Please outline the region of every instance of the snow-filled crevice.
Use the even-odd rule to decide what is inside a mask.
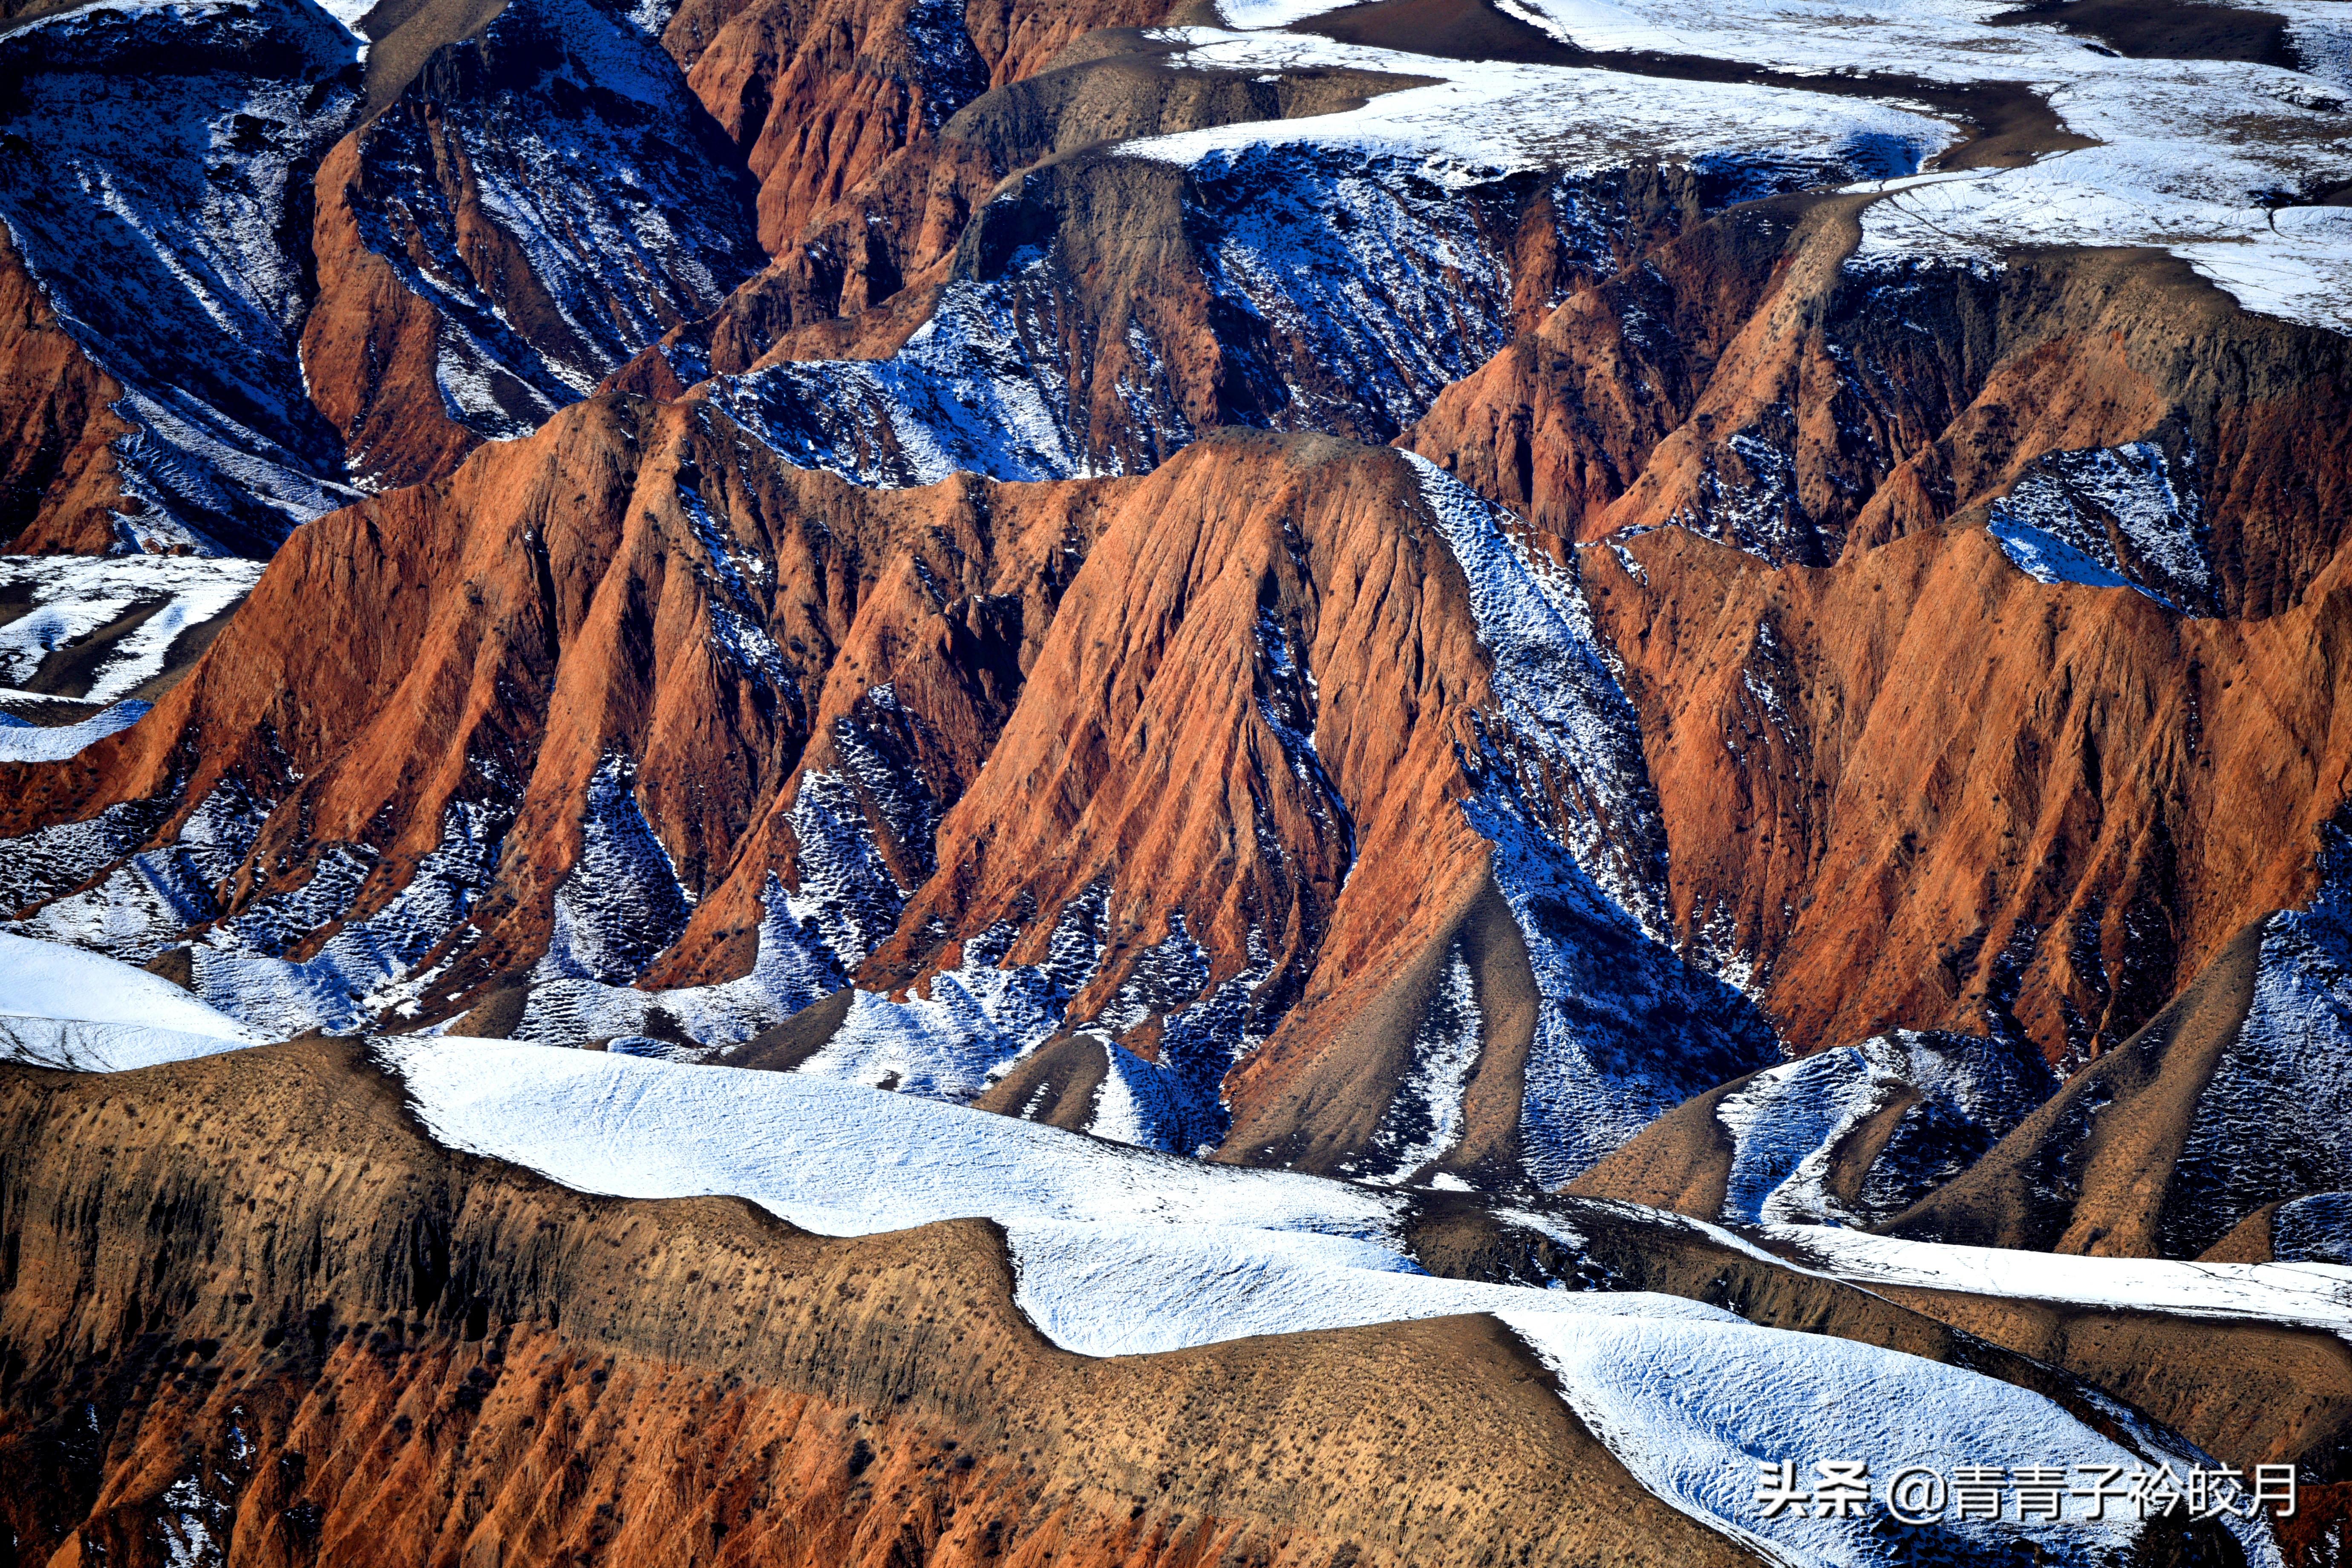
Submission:
[[[1770,1024],[1734,985],[1686,964],[1672,949],[1664,898],[1664,836],[1632,709],[1616,683],[1576,584],[1564,573],[1538,565],[1507,536],[1507,516],[1423,459],[1412,457],[1430,516],[1467,580],[1473,618],[1492,661],[1496,703],[1480,755],[1463,758],[1475,787],[1462,806],[1472,827],[1493,845],[1492,873],[1526,942],[1542,1004],[1527,1068],[1522,1152],[1530,1175],[1549,1188],[1580,1174],[1660,1114],[1704,1089],[1779,1059]]]
[[[477,39],[453,52],[433,91],[413,90],[362,133],[366,176],[349,191],[362,242],[440,316],[436,373],[447,416],[479,435],[500,439],[526,434],[555,409],[587,396],[601,379],[677,323],[707,315],[764,261],[754,233],[755,194],[747,173],[654,37],[588,0],[513,0]],[[531,279],[520,292],[477,275],[497,260],[469,226],[486,218]]]
[[[776,696],[797,695],[797,688],[786,668],[781,648],[767,630],[767,615],[754,586],[765,586],[774,574],[773,565],[755,551],[740,551],[697,492],[681,482],[678,499],[708,561],[711,575],[707,600],[714,645],[731,667],[764,691]]]
[[[330,846],[299,885],[250,900],[237,914],[205,931],[192,946],[193,988],[214,1006],[277,1038],[317,1029],[331,1034],[355,1034],[382,1014],[414,1015],[420,994],[457,954],[445,950],[442,962],[420,972],[420,966],[454,936],[465,942],[464,921],[493,879],[508,817],[478,801],[453,801],[445,811],[436,847],[419,858],[404,887],[370,916],[346,918],[382,857],[366,846]],[[330,925],[338,927],[314,955],[299,962],[282,955]]]
[[[1355,864],[1355,825],[1341,795],[1327,771],[1314,738],[1320,710],[1320,686],[1304,649],[1278,614],[1270,608],[1261,612],[1256,630],[1265,672],[1256,704],[1260,718],[1280,744],[1286,763],[1325,839],[1339,851],[1342,884]]]
[[[737,979],[697,986],[651,990],[582,978],[551,981],[534,987],[517,1037],[566,1046],[643,1037],[650,1028],[685,1037],[692,1045],[672,1047],[691,1059],[723,1062],[731,1049],[846,984],[847,977],[820,934],[793,910],[792,899],[772,873],[762,887],[762,914],[751,971]]]
[[[518,1036],[571,1044],[643,1033],[655,1008],[703,1049],[732,1046],[842,987],[897,926],[910,889],[929,874],[940,808],[918,766],[901,763],[883,728],[894,721],[912,723],[887,685],[868,692],[859,712],[835,721],[831,735],[834,767],[804,770],[785,818],[794,836],[796,886],[788,888],[772,872],[762,886],[762,916],[752,972],[734,981],[656,992],[631,984],[683,931],[693,902],[635,802],[633,764],[617,755],[606,759],[591,785],[582,858],[557,894],[554,940],[538,969]],[[705,543],[719,562],[719,595],[747,595],[740,564],[715,531]],[[902,886],[875,833],[877,822],[887,833],[909,880]]]
[[[258,797],[237,780],[223,780],[194,809],[172,841],[140,851],[119,864],[95,886],[47,903],[18,924],[26,934],[74,945],[136,963],[147,963],[191,929],[218,920],[224,911],[220,895],[247,856],[275,803]],[[93,841],[88,834],[76,832],[60,846],[70,853],[89,851]],[[119,821],[126,826],[136,818],[127,812]]]
[[[1105,960],[1109,884],[1097,880],[1058,911],[1042,963],[1006,963],[1023,931],[1014,921],[1001,921],[961,942],[959,958],[900,998],[859,990],[834,1038],[795,1070],[931,1099],[962,1102],[975,1099],[1045,1041],[1072,1031],[1100,1037],[1110,1065],[1088,1129],[1099,1137],[1189,1154],[1203,1153],[1220,1143],[1231,1119],[1223,1099],[1223,1079],[1236,1060],[1269,1035],[1273,1020],[1261,1016],[1255,997],[1274,971],[1274,959],[1253,931],[1240,972],[1213,984],[1212,957],[1189,932],[1181,910],[1170,911],[1167,935],[1131,959],[1122,983],[1087,1016],[1071,1005],[1094,982]],[[1130,1050],[1109,1037],[1156,1024],[1156,1043]]]
[[[831,1041],[796,1070],[930,1099],[964,1101],[976,1098],[1019,1058],[1063,1029],[1069,1003],[1093,978],[1101,963],[1108,888],[1097,885],[1066,905],[1056,917],[1044,963],[1005,964],[1021,931],[1013,921],[1001,921],[961,942],[958,963],[937,971],[902,999],[861,990],[855,994],[847,1016]]]
[[[1211,957],[1188,933],[1181,911],[1171,911],[1169,935],[1142,956],[1093,1024],[1121,1031],[1157,1018],[1160,1028],[1153,1060],[1121,1047],[1113,1047],[1111,1070],[1118,1089],[1108,1086],[1090,1131],[1107,1138],[1180,1153],[1205,1155],[1222,1142],[1232,1121],[1223,1097],[1223,1080],[1233,1066],[1270,1035],[1275,1020],[1260,1016],[1255,997],[1274,973],[1275,961],[1255,929],[1249,933],[1243,969],[1211,986]]]
[[[2039,1055],[2014,1043],[1979,1037],[1900,1030],[1768,1069],[1718,1102],[1715,1112],[1734,1147],[1722,1217],[1745,1223],[1874,1225],[1899,1212],[1971,1165],[2053,1092],[2057,1083]],[[1905,1102],[1882,1150],[1850,1198],[1833,1190],[1834,1161],[1843,1142],[1866,1119],[1890,1110]]]
[[[2170,608],[2195,615],[2213,612],[2216,579],[2210,557],[2210,542],[2193,479],[2193,450],[2175,461],[2157,441],[2143,441],[2121,447],[2048,454],[1990,508],[1988,527],[2013,563],[2039,582],[2105,587],[2129,586]]]
[[[635,795],[635,763],[621,752],[607,753],[589,781],[582,820],[580,855],[555,892],[551,939],[533,977],[542,983],[575,979],[614,984],[631,981],[681,934],[691,910],[692,898],[679,881],[672,860],[644,816]]]
[[[852,973],[895,931],[909,893],[930,874],[941,807],[919,767],[899,759],[880,731],[883,723],[914,723],[887,684],[866,693],[870,721],[848,715],[835,721],[832,734],[836,768],[804,772],[788,818],[795,838],[799,886],[789,896],[794,917],[818,933],[844,973]],[[902,885],[875,832],[877,821],[887,834],[907,877]]]
[[[1397,1183],[1409,1179],[1455,1147],[1463,1133],[1465,1096],[1480,1051],[1484,1019],[1476,999],[1475,980],[1459,934],[1449,942],[1433,988],[1411,1042],[1402,1076],[1364,1153],[1338,1167],[1340,1174],[1379,1183]]]
[[[147,837],[171,812],[170,799],[118,803],[93,818],[53,825],[0,843],[0,907],[17,911],[70,891],[121,860]]]
[[[2285,1198],[2352,1189],[2352,839],[2329,827],[2320,890],[2307,908],[2275,914],[2265,923],[2249,1012],[2198,1099],[2158,1226],[2158,1248],[2168,1257],[2194,1257],[2259,1206]]]

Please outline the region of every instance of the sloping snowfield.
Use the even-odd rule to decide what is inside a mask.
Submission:
[[[255,585],[264,570],[260,561],[184,556],[131,555],[112,557],[61,556],[0,556],[0,592],[28,605],[22,612],[0,622],[0,688],[16,688],[32,679],[51,658],[142,613],[145,617],[120,637],[67,695],[84,701],[113,703],[162,673],[180,636],[231,611]]]
[[[381,1040],[377,1058],[403,1079],[424,1124],[447,1145],[513,1162],[581,1190],[639,1198],[738,1194],[819,1234],[862,1236],[952,1217],[986,1216],[1006,1229],[1024,1311],[1065,1349],[1094,1355],[1164,1351],[1244,1337],[1479,1311],[1498,1315],[1557,1373],[1564,1399],[1642,1483],[1677,1509],[1783,1563],[1849,1564],[1892,1561],[1895,1543],[1861,1520],[1759,1516],[1754,1499],[1759,1460],[1856,1458],[1949,1468],[2012,1454],[2016,1464],[2133,1466],[2143,1462],[2039,1396],[1976,1374],[1870,1346],[1759,1328],[1689,1300],[1645,1294],[1587,1295],[1435,1279],[1416,1269],[1396,1233],[1405,1201],[1388,1193],[1304,1175],[1208,1165],[968,1110],[796,1074],[753,1074],[518,1043],[410,1037]],[[2062,1523],[1972,1521],[1940,1525],[1967,1561],[2034,1544],[2053,1562],[2092,1563],[2126,1545],[2135,1523],[2073,1519]],[[2263,1527],[2242,1525],[2251,1561],[2278,1561]]]
[[[254,1046],[266,1038],[163,978],[110,959],[58,944],[0,933],[0,1059],[78,1070],[121,1071]]]
[[[2228,1263],[2083,1257],[1911,1241],[1830,1226],[1766,1226],[1765,1234],[1823,1273],[1857,1284],[1903,1286],[2061,1303],[2217,1318],[2250,1319],[2320,1329],[2352,1340],[2352,1267],[2317,1262]]]

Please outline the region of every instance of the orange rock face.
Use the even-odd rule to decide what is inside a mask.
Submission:
[[[1917,533],[1828,569],[1763,569],[1750,558],[1670,531],[1629,545],[1625,566],[1589,552],[1600,616],[1629,665],[1629,690],[1650,721],[1650,759],[1675,844],[1677,917],[1696,926],[1722,921],[1769,960],[1768,1001],[1796,1042],[1852,1038],[1887,1023],[1980,1028],[1989,1014],[2014,1020],[2054,1058],[2082,1056],[2129,1035],[2247,921],[2309,897],[2321,826],[2347,784],[2331,647],[2351,609],[2335,569],[2293,611],[2259,622],[2182,620],[2132,590],[2042,586],[2017,572],[1981,527]]]
[[[19,553],[99,553],[113,542],[109,512],[123,504],[109,447],[131,428],[108,410],[121,390],[90,363],[58,321],[48,301],[4,235],[0,233],[0,364],[7,365],[6,388],[0,399],[0,547]]]
[[[1477,1073],[1475,1137],[1439,1140],[1412,1156],[1514,1170],[1546,959],[1521,945],[1538,904],[1505,906],[1468,796],[1542,820],[1591,809],[1583,781],[1510,725],[1459,552],[1420,475],[1399,455],[1318,437],[1223,437],[1201,442],[1151,479],[877,492],[779,463],[698,401],[659,406],[613,397],[562,414],[531,440],[481,450],[449,479],[373,500],[298,532],[207,658],[146,723],[61,765],[11,770],[3,832],[21,835],[119,803],[155,802],[158,843],[196,833],[221,799],[250,800],[268,817],[215,872],[216,919],[240,920],[352,851],[369,868],[342,920],[302,933],[283,955],[299,961],[388,907],[469,812],[496,840],[495,871],[461,927],[436,933],[424,1018],[451,1016],[562,944],[569,879],[596,875],[612,809],[642,821],[670,870],[630,884],[677,912],[630,935],[646,986],[709,985],[751,970],[785,897],[816,899],[838,974],[877,994],[926,997],[942,970],[1045,965],[1077,930],[1094,953],[1045,1017],[1096,1024],[1187,1089],[1166,1136],[1244,1156],[1340,1167],[1418,1148],[1389,1118],[1450,974]],[[1742,1065],[1720,1042],[1756,1029],[1730,1015],[1645,1036],[1654,1069],[1686,1093]],[[17,890],[40,923],[119,897],[93,863]],[[1660,954],[1671,1016],[1730,1005]],[[1584,851],[1593,870],[1646,856],[1634,821]],[[184,937],[169,919],[121,951],[140,959]],[[1641,944],[1626,915],[1575,938]]]
[[[967,215],[1006,170],[942,139],[949,120],[984,90],[1040,73],[1063,48],[1091,29],[1157,23],[1166,8],[1159,0],[1090,0],[1023,6],[974,0],[961,11],[920,0],[760,0],[751,4],[688,4],[671,21],[664,38],[703,104],[744,154],[757,181],[759,236],[775,261],[705,328],[711,369],[736,370],[758,361],[785,331],[878,306],[912,283],[934,279],[954,247]]]
[[[2079,1061],[2135,1031],[2246,921],[2309,896],[2318,826],[2343,794],[2345,760],[2333,723],[2345,472],[2341,341],[2241,314],[2164,261],[2097,256],[2018,265],[1997,290],[1967,284],[1936,306],[1927,278],[1904,284],[1904,319],[1948,310],[1949,330],[1888,342],[1871,287],[1836,266],[1851,238],[1834,204],[1784,226],[1764,212],[1715,224],[1660,251],[1655,270],[1584,293],[1445,397],[1405,440],[1567,540],[1620,539],[1580,552],[1603,632],[1625,661],[1673,849],[1675,916],[1685,933],[1755,957],[1767,1004],[1801,1052],[1890,1026],[2021,1027],[2054,1060]],[[2210,572],[2186,584],[2142,579],[2207,618],[2185,618],[2138,592],[2035,583],[1982,526],[2062,453],[2165,445],[2184,472]],[[1624,331],[1636,306],[1655,328],[1637,345]]]

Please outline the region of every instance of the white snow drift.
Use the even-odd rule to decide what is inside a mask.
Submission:
[[[1406,1203],[1392,1194],[1307,1176],[1201,1164],[968,1110],[796,1074],[751,1074],[509,1042],[410,1037],[380,1041],[377,1057],[404,1080],[423,1124],[446,1145],[517,1163],[581,1190],[642,1198],[735,1194],[820,1234],[865,1235],[954,1217],[990,1217],[1007,1230],[1022,1309],[1058,1344],[1091,1355],[1171,1350],[1224,1340],[1482,1310],[1502,1317],[1559,1375],[1564,1399],[1642,1483],[1675,1507],[1784,1563],[1862,1563],[1885,1561],[1891,1545],[1861,1521],[1759,1517],[1752,1502],[1759,1459],[1883,1456],[1946,1468],[2013,1451],[2037,1464],[2141,1463],[2041,1396],[1975,1373],[1866,1345],[1758,1328],[1704,1305],[1646,1294],[1586,1295],[1430,1279],[1414,1268],[1395,1232]],[[1971,1521],[1946,1526],[1963,1553],[1995,1552],[2030,1539],[2054,1561],[2089,1563],[2125,1545],[2131,1523]],[[2251,1559],[2277,1561],[2266,1534],[2247,1526]]]
[[[262,1043],[263,1037],[166,980],[113,960],[62,945],[0,933],[0,1059],[75,1070],[118,1071],[208,1055]]]

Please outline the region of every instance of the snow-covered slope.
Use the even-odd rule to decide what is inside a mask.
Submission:
[[[2265,923],[2249,1012],[2198,1098],[2158,1230],[2158,1244],[2169,1257],[2195,1256],[2257,1208],[2283,1198],[2352,1189],[2352,839],[2331,833],[2323,887],[2307,908],[2279,912]]]
[[[1730,1137],[1734,1150],[1722,1218],[1738,1222],[1873,1224],[1891,1216],[1965,1169],[2017,1125],[2057,1087],[2054,1078],[2030,1047],[1977,1037],[1900,1030],[1768,1069],[1717,1103],[1715,1115]],[[1845,1144],[1867,1121],[1889,1112],[1896,1119],[1851,1196],[1832,1187],[1841,1165],[1860,1156]]]
[[[114,703],[163,673],[180,637],[231,611],[258,579],[263,566],[252,560],[133,554],[121,558],[0,556],[0,594],[24,604],[22,612],[0,622],[0,688],[21,688],[37,679],[52,658],[81,648],[99,634],[115,630],[84,671],[52,693],[87,702]]]
[[[1402,1205],[1379,1191],[1299,1175],[1213,1166],[1129,1150],[1032,1124],[797,1075],[740,1075],[621,1056],[476,1040],[392,1038],[376,1047],[432,1134],[451,1146],[521,1163],[580,1189],[643,1198],[732,1193],[825,1235],[862,1235],[957,1216],[986,1216],[1006,1227],[1023,1310],[1058,1343],[1091,1355],[1170,1350],[1230,1339],[1478,1310],[1501,1316],[1559,1375],[1563,1398],[1640,1481],[1680,1510],[1784,1563],[1894,1563],[1897,1547],[1864,1520],[1760,1517],[1754,1501],[1759,1459],[1888,1456],[1948,1468],[2017,1450],[2039,1463],[2137,1465],[2141,1458],[2085,1427],[2047,1399],[1974,1373],[1861,1344],[1762,1329],[1691,1301],[1641,1294],[1588,1295],[1431,1279],[1412,1267],[1392,1231]],[[2039,1548],[2045,1561],[2088,1563],[2127,1545],[2137,1521],[1953,1521],[1936,1527],[1939,1548],[1969,1556]],[[2264,1526],[2240,1527],[2255,1562],[2275,1561]]]
[[[359,114],[358,40],[311,0],[109,0],[33,22],[0,38],[0,219],[79,347],[127,390],[116,411],[140,430],[115,446],[124,490],[140,507],[117,514],[117,536],[125,544],[266,555],[291,527],[345,502],[340,437],[307,399],[298,346],[305,301],[306,184],[318,158]]]
[[[76,755],[86,747],[131,726],[152,710],[152,704],[136,700],[117,703],[76,722],[52,725],[35,724],[0,710],[0,762],[56,762]]]
[[[1462,804],[1473,829],[1494,844],[1493,876],[1522,933],[1543,1004],[1527,1065],[1522,1131],[1528,1170],[1547,1187],[1578,1176],[1664,1111],[1711,1087],[1779,1058],[1772,1026],[1729,982],[1686,963],[1668,943],[1662,828],[1633,709],[1622,692],[1577,584],[1513,543],[1511,517],[1418,456],[1412,458],[1427,508],[1469,585],[1471,616],[1492,662],[1499,710],[1491,716],[1476,792]]]
[[[77,1070],[120,1071],[260,1044],[267,1039],[164,979],[112,960],[55,943],[0,933],[0,1058]]]
[[[2253,1319],[2317,1328],[2352,1339],[2352,1268],[2320,1262],[2221,1263],[2086,1257],[1911,1241],[1835,1227],[1772,1225],[1764,1232],[1771,1242],[1823,1272],[1854,1283],[1919,1287],[1973,1294],[2130,1309],[2196,1317]]]
[[[2352,1193],[2337,1192],[2314,1194],[2282,1205],[2272,1217],[2272,1247],[2273,1258],[2282,1262],[2307,1262],[2352,1266]]]

